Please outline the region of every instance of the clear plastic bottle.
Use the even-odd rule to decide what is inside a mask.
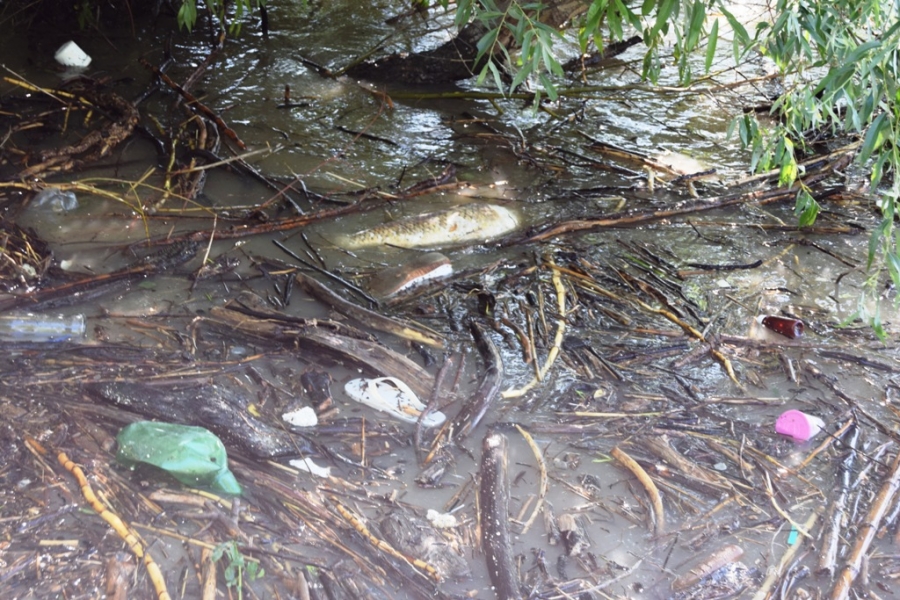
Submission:
[[[28,313],[10,313],[0,315],[0,340],[12,342],[58,342],[83,337],[85,333],[85,320],[84,315],[51,315]]]

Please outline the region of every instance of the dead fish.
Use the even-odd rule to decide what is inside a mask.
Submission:
[[[344,248],[353,249],[387,245],[409,248],[421,248],[450,246],[468,242],[486,242],[500,237],[516,229],[520,223],[518,215],[511,210],[498,205],[486,204],[469,204],[444,210],[400,219],[352,234],[336,236],[336,243]]]
[[[368,283],[369,291],[375,296],[381,298],[387,298],[411,289],[428,281],[446,277],[452,274],[453,270],[450,260],[444,255],[438,252],[429,252],[417,256],[404,264],[397,267],[387,268],[376,273]]]

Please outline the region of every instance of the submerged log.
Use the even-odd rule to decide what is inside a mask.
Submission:
[[[450,428],[450,435],[454,441],[460,441],[469,435],[478,425],[493,401],[498,395],[504,372],[502,358],[496,347],[481,327],[476,323],[472,322],[470,327],[477,346],[485,364],[485,372],[477,389],[462,407],[452,422]]]
[[[318,326],[316,320],[309,320],[302,324],[293,322],[287,315],[283,321],[272,318],[256,318],[228,308],[214,307],[210,312],[212,318],[207,322],[227,327],[231,330],[248,335],[296,345],[309,350],[317,361],[324,353],[333,359],[346,361],[383,376],[396,377],[406,382],[419,398],[429,398],[434,379],[426,370],[410,359],[374,341],[350,337]]]
[[[264,458],[313,452],[313,448],[305,439],[276,428],[251,414],[248,408],[251,401],[233,389],[215,384],[201,385],[111,382],[87,385],[87,390],[93,397],[151,418],[169,422],[205,427],[230,444],[258,458]]]
[[[443,348],[443,340],[433,333],[364,308],[340,297],[323,284],[305,274],[297,273],[296,280],[305,291],[318,300],[327,304],[332,308],[370,328],[389,333],[408,340],[428,345],[437,348]]]
[[[488,432],[483,441],[483,452],[481,466],[481,480],[479,490],[479,503],[481,514],[482,548],[484,552],[490,577],[498,600],[521,600],[523,597],[518,585],[514,557],[512,552],[509,528],[509,481],[507,468],[508,450],[508,440],[502,433],[493,430]]]

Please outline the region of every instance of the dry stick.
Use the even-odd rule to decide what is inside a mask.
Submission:
[[[443,390],[443,386],[446,376],[453,364],[457,355],[453,354],[446,358],[436,374],[434,383],[431,395],[417,420],[413,439],[414,443],[413,446],[417,461],[421,465],[425,464],[421,455],[422,447],[422,439],[424,424],[425,420],[429,414],[433,413],[439,403],[440,397]]]
[[[798,536],[795,542],[788,549],[782,557],[777,567],[770,567],[766,577],[762,584],[751,600],[766,600],[770,597],[772,588],[793,561],[795,556],[799,550],[803,543],[803,538]],[[814,526],[819,514],[816,512],[812,512],[804,525],[805,530],[811,530]]]
[[[843,600],[848,597],[850,588],[860,571],[863,560],[878,530],[881,521],[891,504],[893,498],[900,484],[900,452],[899,450],[892,464],[890,478],[885,481],[859,528],[860,534],[857,538],[845,566],[841,571],[837,581],[832,591],[831,600]]]
[[[617,446],[612,449],[610,454],[620,462],[630,471],[634,474],[646,490],[650,498],[653,509],[655,520],[655,534],[658,536],[665,532],[665,519],[664,510],[660,494],[655,484],[645,470],[632,458]]]
[[[157,67],[149,63],[146,59],[140,58],[139,61],[141,65],[155,74],[161,80],[185,99],[189,105],[196,107],[202,113],[215,122],[216,126],[242,150],[247,150],[247,146],[238,136],[224,121],[219,115],[203,104],[196,98],[182,87],[170,78]]]
[[[708,344],[709,343],[704,335],[694,327],[684,321],[674,313],[663,308],[655,308],[634,297],[630,299],[644,310],[648,312],[660,315],[679,326],[688,334],[702,343]],[[710,345],[709,350],[710,354],[721,364],[732,381],[742,391],[744,387],[738,380],[729,359],[720,351]]]
[[[553,344],[544,363],[534,378],[524,386],[518,389],[510,389],[502,392],[501,397],[506,398],[517,398],[522,396],[533,388],[544,379],[559,353],[563,342],[566,325],[565,321],[566,307],[566,293],[558,270],[553,268],[554,264],[550,258],[551,275],[553,284],[555,288],[557,297],[557,309],[560,316],[557,320],[557,329]]]
[[[478,387],[460,409],[457,414],[442,431],[435,440],[434,448],[437,448],[445,430],[453,441],[460,441],[469,435],[476,428],[497,395],[502,382],[504,371],[501,354],[482,328],[476,322],[470,322],[470,328],[477,347],[485,364],[485,372]],[[430,457],[426,462],[430,462]]]
[[[743,555],[744,551],[740,546],[734,545],[728,545],[714,552],[708,557],[691,569],[686,574],[678,576],[673,582],[671,586],[672,590],[676,592],[686,590],[695,585],[708,576],[714,573],[723,567],[733,563],[740,559]]]
[[[826,572],[830,577],[834,575],[836,561],[842,529],[841,525],[845,517],[845,506],[850,486],[850,477],[856,460],[859,431],[859,427],[854,427],[845,444],[848,449],[840,464],[838,494],[833,500],[830,506],[818,560],[818,572]]]
[[[298,324],[248,315],[226,307],[213,307],[210,311],[210,317],[203,320],[215,325],[228,327],[237,333],[271,339],[309,349],[312,345],[314,350],[339,355],[343,360],[365,366],[374,371],[384,375],[404,378],[419,398],[429,397],[433,381],[429,372],[407,357],[380,344],[364,339],[354,338],[334,332],[325,331],[314,323]]]
[[[850,418],[847,422],[842,425],[836,432],[830,435],[816,448],[812,451],[802,463],[794,469],[798,472],[805,468],[811,461],[821,453],[833,445],[834,441],[840,439],[851,426],[856,424],[856,418]]]
[[[337,295],[327,287],[311,277],[298,272],[296,280],[306,292],[343,314],[356,320],[370,328],[389,333],[408,340],[440,349],[444,347],[443,341],[434,334],[418,329],[414,329],[409,325],[359,306]]]
[[[538,464],[541,479],[540,484],[540,488],[537,502],[528,520],[523,524],[521,533],[524,535],[530,528],[540,511],[549,487],[549,479],[544,459],[541,451],[530,434],[520,426],[516,424],[516,428],[529,445],[533,453]]]
[[[337,512],[359,533],[371,544],[380,550],[410,565],[418,572],[422,571],[436,581],[440,582],[442,578],[438,571],[431,565],[420,559],[408,556],[397,550],[387,542],[374,536],[366,526],[360,519],[332,497]]]
[[[799,187],[773,189],[767,192],[760,191],[722,196],[689,203],[679,203],[670,208],[659,210],[641,210],[616,213],[601,218],[574,220],[556,224],[526,239],[525,242],[542,241],[563,234],[599,228],[624,227],[683,215],[708,211],[730,206],[754,202],[762,204],[789,198],[796,194]],[[823,179],[829,171],[839,169],[849,163],[853,155],[849,152],[836,157],[821,173],[805,178],[804,185],[809,186]]]
[[[811,540],[813,539],[807,528],[797,523],[778,503],[776,499],[770,476],[768,471],[764,471],[766,492],[775,511],[787,521],[791,524],[794,529],[798,531],[799,534]]]
[[[702,333],[670,311],[664,309],[652,307],[633,296],[626,298],[621,297],[600,287],[592,277],[551,264],[552,270],[564,272],[581,280],[589,289],[606,297],[620,302],[629,301],[634,303],[640,308],[651,313],[658,314],[682,328],[687,334],[704,343],[708,343],[705,337]],[[715,348],[710,347],[709,351],[719,362],[723,367],[731,380],[742,390],[742,384],[738,381],[730,361],[722,352]]]
[[[717,472],[710,471],[689,460],[672,447],[667,436],[649,438],[643,441],[644,448],[673,467],[677,469],[696,483],[702,485],[706,488],[711,487],[717,491],[736,492],[735,483]]]
[[[217,570],[216,561],[212,560],[212,551],[206,548],[201,550],[202,577],[201,592],[201,600],[216,600],[217,585],[216,584]]]
[[[137,537],[119,517],[102,504],[93,491],[81,468],[68,458],[64,452],[60,451],[57,456],[58,462],[75,477],[84,498],[99,515],[126,543],[137,558],[143,560],[149,577],[156,591],[158,600],[172,600],[167,591],[165,580],[159,567],[148,552],[146,552]],[[25,440],[27,446],[37,454],[46,455],[48,451],[38,442],[27,436]]]
[[[518,585],[514,557],[512,552],[509,528],[509,481],[507,468],[508,448],[507,438],[501,433],[493,430],[488,432],[483,441],[483,452],[480,473],[481,478],[478,497],[480,510],[481,539],[490,578],[498,600],[522,600],[522,595]]]

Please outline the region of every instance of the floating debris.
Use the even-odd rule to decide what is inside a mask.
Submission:
[[[381,270],[375,274],[369,282],[369,289],[372,294],[381,298],[387,298],[412,289],[433,280],[447,277],[453,273],[453,268],[449,258],[438,252],[429,252],[415,257],[411,260],[402,265]]]
[[[780,415],[776,421],[775,428],[776,432],[780,434],[789,436],[798,441],[807,441],[819,433],[825,426],[824,420],[797,410],[788,410]]]
[[[405,383],[393,377],[382,377],[373,379],[355,379],[345,383],[345,391],[350,398],[372,408],[389,414],[406,422],[417,423],[426,407]],[[424,427],[435,427],[443,424],[446,418],[443,413],[435,411],[429,413],[421,420]]]
[[[759,318],[759,322],[768,329],[791,339],[795,339],[801,337],[804,330],[804,326],[803,322],[797,319],[773,316],[763,316]]]
[[[517,229],[521,223],[517,213],[503,206],[488,204],[469,204],[459,207],[403,218],[352,234],[338,236],[334,241],[340,246],[350,249],[355,249],[387,245],[405,248],[426,248],[447,247],[469,242],[486,242],[496,239]]]
[[[122,429],[117,437],[118,447],[116,458],[119,462],[129,467],[142,463],[158,467],[186,485],[207,487],[218,492],[233,495],[242,494],[241,487],[227,466],[227,455],[224,445],[216,436],[205,428],[160,422],[138,421]]]

